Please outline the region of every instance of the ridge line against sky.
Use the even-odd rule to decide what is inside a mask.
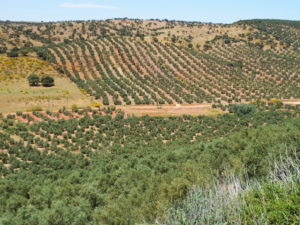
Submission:
[[[46,0],[42,1],[38,0],[1,0],[0,15],[0,20],[23,21],[56,21],[79,20],[102,20],[116,18],[158,19],[207,22],[220,23],[231,23],[239,20],[248,19],[279,19],[300,20],[300,0],[253,0],[249,1],[241,0],[212,0],[208,1],[200,0],[188,0],[184,1],[180,0],[123,0]]]

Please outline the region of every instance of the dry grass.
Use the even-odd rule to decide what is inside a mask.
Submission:
[[[286,100],[283,100],[283,103],[289,105],[300,105],[300,99],[290,99]]]
[[[49,62],[38,59],[31,57],[20,57],[12,58],[0,55],[0,81],[7,80],[25,78],[29,75],[33,73],[35,73],[41,75],[46,75],[59,76],[59,75]]]
[[[50,88],[38,87],[30,87],[26,79],[22,79],[10,81],[4,81],[0,82],[0,113],[7,113],[19,111],[27,111],[33,108],[38,106],[45,110],[49,109],[52,110],[57,110],[64,107],[69,108],[74,104],[78,106],[86,106],[90,105],[92,99],[82,94],[75,84],[63,77],[55,77],[55,86]]]
[[[228,36],[235,38],[239,37],[239,34],[247,34],[258,30],[253,29],[251,30],[249,26],[235,25],[207,24],[198,22],[192,23],[187,23],[171,21],[145,20],[128,20],[112,19],[114,20],[98,21],[73,22],[75,21],[52,23],[30,23],[18,24],[14,23],[4,24],[0,24],[0,36],[3,40],[3,45],[10,49],[14,47],[14,45],[20,47],[29,42],[32,46],[39,46],[43,45],[42,39],[46,39],[50,38],[53,43],[58,43],[62,42],[66,39],[74,40],[82,37],[86,39],[94,39],[101,35],[101,28],[105,28],[108,35],[118,35],[118,30],[127,30],[134,36],[138,33],[144,34],[148,40],[152,40],[152,37],[158,35],[158,39],[164,42],[170,42],[173,35],[180,37],[180,45],[186,45],[190,42],[186,41],[190,35],[193,38],[192,43],[202,48],[206,41],[210,41],[217,35],[221,35],[228,34]],[[27,35],[24,31],[18,31],[20,27],[24,27],[35,35],[40,36],[40,40],[31,37],[31,35]],[[76,30],[76,34],[74,35],[74,30]],[[49,30],[49,24],[51,27]]]
[[[152,116],[174,116],[191,115],[195,116],[200,115],[215,116],[223,113],[221,110],[212,108],[211,104],[194,104],[190,105],[169,105],[157,106],[153,105],[127,106],[120,106],[116,108],[123,110],[126,114],[130,115],[141,116],[147,115]]]
[[[159,31],[163,33],[158,36],[158,39],[162,42],[171,42],[171,37],[174,36],[180,37],[178,41],[177,39],[177,43],[181,42],[182,45],[187,45],[188,42],[186,41],[191,35],[192,39],[191,43],[195,46],[199,45],[202,48],[206,41],[210,41],[214,39],[218,35],[223,35],[227,34],[230,37],[240,39],[239,34],[243,34],[247,35],[251,32],[247,26],[245,30],[242,26],[232,25],[233,26],[216,25],[212,25],[204,24],[201,26],[195,26],[191,27],[183,26],[177,26],[171,29],[163,29]],[[150,40],[153,38],[149,37],[146,39]]]
[[[0,113],[7,113],[19,111],[28,111],[37,107],[45,110],[49,109],[53,110],[57,110],[64,107],[71,108],[72,103],[78,106],[88,106],[92,99],[83,94],[82,93],[75,84],[57,72],[49,62],[31,57],[23,57],[9,58],[4,56],[0,56]],[[55,80],[55,86],[50,88],[40,87],[31,87],[28,85],[27,78],[32,72],[41,76],[46,75],[51,75]]]
[[[287,210],[281,213],[285,215],[285,220],[289,221],[294,220],[293,223],[283,223],[286,224],[299,224],[299,214],[295,210],[293,218],[288,209],[292,209],[294,204],[291,200],[298,192],[297,186],[299,185],[300,175],[300,160],[287,156],[279,161],[274,163],[274,168],[266,179],[262,181],[256,180],[243,179],[230,175],[225,177],[224,181],[218,182],[209,189],[199,187],[191,190],[183,204],[175,207],[171,209],[166,221],[162,223],[157,222],[158,225],[179,225],[192,224],[196,225],[225,224],[233,224],[237,225],[244,224],[255,224],[259,225],[274,224],[280,224],[273,221],[275,217],[271,214],[277,215],[279,211],[276,211],[276,207],[270,209],[270,204],[279,205],[279,203],[289,205],[289,207],[282,206],[281,210]],[[250,195],[255,196],[257,195],[262,197],[261,201],[257,202],[248,200]],[[245,219],[245,212],[249,214]]]

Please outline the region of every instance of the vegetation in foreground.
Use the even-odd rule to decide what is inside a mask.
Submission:
[[[182,203],[171,209],[167,219],[164,224],[169,225],[180,225],[193,224],[198,225],[207,224],[234,224],[238,225],[243,224],[279,224],[286,225],[300,223],[300,218],[299,214],[300,210],[300,162],[298,158],[293,158],[284,156],[279,162],[275,163],[274,170],[268,177],[259,181],[255,180],[243,179],[232,176],[226,177],[222,183],[218,183],[209,188],[196,188],[189,193],[187,199]]]
[[[127,224],[150,223],[164,220],[169,208],[174,204],[181,204],[193,186],[210,187],[216,179],[223,179],[229,172],[239,176],[254,179],[262,179],[269,174],[271,167],[269,163],[280,159],[283,154],[299,156],[300,111],[278,111],[271,112],[259,111],[244,115],[226,114],[213,118],[201,116],[197,117],[188,116],[163,118],[159,117],[132,117],[124,118],[123,112],[115,112],[112,108],[99,111],[89,110],[71,112],[78,115],[79,119],[57,120],[51,119],[51,114],[34,113],[33,118],[34,123],[19,123],[16,119],[23,116],[21,112],[2,119],[0,132],[1,144],[1,176],[0,185],[1,197],[0,211],[2,224]],[[259,210],[256,206],[255,193],[249,192],[249,210]],[[251,219],[246,212],[245,218]],[[43,118],[40,123],[37,118]]]

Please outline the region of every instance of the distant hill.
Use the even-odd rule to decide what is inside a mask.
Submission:
[[[14,47],[29,47],[66,42],[77,40],[87,40],[113,36],[132,37],[140,37],[148,39],[158,38],[161,41],[175,43],[179,45],[186,45],[193,44],[194,47],[203,48],[206,42],[212,40],[217,36],[228,36],[237,39],[244,39],[254,31],[252,27],[250,31],[247,26],[224,24],[208,24],[197,22],[167,21],[169,20],[156,20],[112,19],[114,20],[96,21],[77,21],[55,22],[42,23],[16,22],[4,21],[0,22],[0,47],[10,49]]]
[[[249,25],[254,27],[264,33],[267,34],[271,35],[278,41],[283,45],[286,44],[288,48],[289,47],[293,48],[294,50],[299,51],[300,49],[300,21],[278,20],[262,20],[256,19],[258,20],[249,20],[239,21],[234,24],[241,25]]]

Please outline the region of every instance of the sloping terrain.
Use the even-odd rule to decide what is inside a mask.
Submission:
[[[0,56],[0,106],[0,113],[6,113],[20,111],[43,110],[49,109],[54,110],[65,107],[71,107],[74,103],[78,106],[87,106],[91,104],[91,99],[86,95],[72,82],[57,71],[49,62],[32,57],[13,57]],[[55,81],[55,86],[49,88],[41,87],[30,87],[26,78],[32,74],[36,74],[41,77],[47,75],[53,77]]]
[[[280,155],[292,155],[295,149],[299,149],[299,117],[300,111],[277,111],[267,112],[263,111],[239,117],[233,114],[222,115],[215,118],[201,116],[164,117],[132,117],[124,118],[124,114],[110,108],[98,110],[76,110],[72,112],[62,111],[58,113],[50,112],[20,113],[0,117],[0,189],[1,193],[0,222],[4,224],[83,224],[115,225],[120,224],[162,224],[164,217],[172,203],[180,203],[191,189],[198,185],[205,188],[216,178],[222,179],[229,170],[249,177],[264,178],[270,172],[270,163],[280,159]],[[284,204],[294,216],[299,215],[293,206],[298,207],[296,203]],[[277,209],[270,210],[276,215]],[[283,208],[279,207],[280,215]],[[295,152],[297,158],[300,152]],[[208,222],[199,224],[213,224]],[[295,200],[300,198],[295,196]]]
[[[18,79],[23,78],[27,78],[27,76],[34,73],[42,75],[51,75],[60,76],[50,63],[46,61],[31,57],[8,57],[0,55],[0,81],[7,80]]]
[[[300,21],[277,20],[246,20],[244,21],[240,21],[236,23],[242,25],[242,24],[254,27],[259,30],[265,34],[267,34],[273,36],[280,44],[299,52],[300,48]]]
[[[267,51],[241,43],[227,44],[217,46],[207,51],[201,51],[153,41],[149,42],[134,38],[105,38],[103,39],[75,42],[68,44],[63,44],[37,49],[39,55],[58,65],[63,72],[80,87],[84,89],[90,94],[101,100],[104,105],[113,104],[117,105],[126,104],[160,104],[207,103],[236,102],[249,101],[255,99],[280,98],[300,98],[299,83],[300,79],[299,58],[292,57],[289,50]]]
[[[47,44],[54,44],[79,40],[87,40],[111,36],[134,37],[140,37],[149,40],[156,39],[164,42],[168,42],[186,46],[191,44],[198,48],[203,48],[206,42],[212,40],[217,36],[228,36],[232,38],[248,40],[247,38],[255,29],[245,25],[212,24],[208,24],[197,22],[188,22],[160,20],[112,19],[114,20],[96,21],[72,21],[60,22],[38,23],[14,22],[6,21],[0,22],[0,53],[15,47],[26,47],[41,46]]]
[[[292,166],[273,177],[280,181],[280,189],[276,183],[263,184],[277,162],[283,162],[283,157],[300,159],[300,107],[299,103],[300,93],[300,56],[297,47],[297,22],[271,22],[266,29],[253,21],[227,25],[171,21],[124,20],[46,23],[1,22],[0,27],[0,52],[9,54],[0,56],[0,224],[78,225],[171,224],[283,224],[299,224],[299,179],[289,185],[284,178],[293,178]],[[52,87],[29,87],[27,78],[30,73],[53,76],[56,84]],[[192,190],[198,190],[194,199],[205,211],[193,208],[185,213],[182,203]],[[220,205],[214,192],[215,180],[220,185],[218,191],[234,193],[233,199],[223,198]],[[257,183],[252,192],[241,195],[233,189],[239,184],[239,190],[245,190],[250,181]],[[236,206],[241,200],[246,204],[242,207],[229,209],[232,203]],[[229,176],[234,179],[223,185],[224,179]],[[194,217],[195,213],[204,215],[202,220]],[[198,111],[205,111],[209,116],[199,115]],[[173,205],[176,214],[169,213]],[[101,105],[117,105],[105,108]]]
[[[295,21],[284,21],[262,20],[240,21],[231,25],[221,24],[208,24],[193,22],[115,19],[103,21],[77,21],[48,23],[0,22],[0,45],[3,51],[17,51],[21,54],[34,56],[33,51],[43,60],[47,60],[60,73],[64,73],[67,78],[76,83],[82,92],[98,99],[100,104],[107,105],[147,105],[207,103],[224,104],[238,102],[248,102],[252,100],[276,98],[283,99],[300,98],[299,83],[299,65],[300,57],[298,49],[299,39],[299,23]],[[26,59],[34,71],[40,72],[39,64],[35,65],[32,58],[5,58],[1,56],[0,65],[2,69],[0,77],[24,77],[27,72]],[[4,64],[10,64],[10,72],[3,68]],[[21,65],[15,67],[15,61]],[[11,71],[19,71],[15,75]]]

